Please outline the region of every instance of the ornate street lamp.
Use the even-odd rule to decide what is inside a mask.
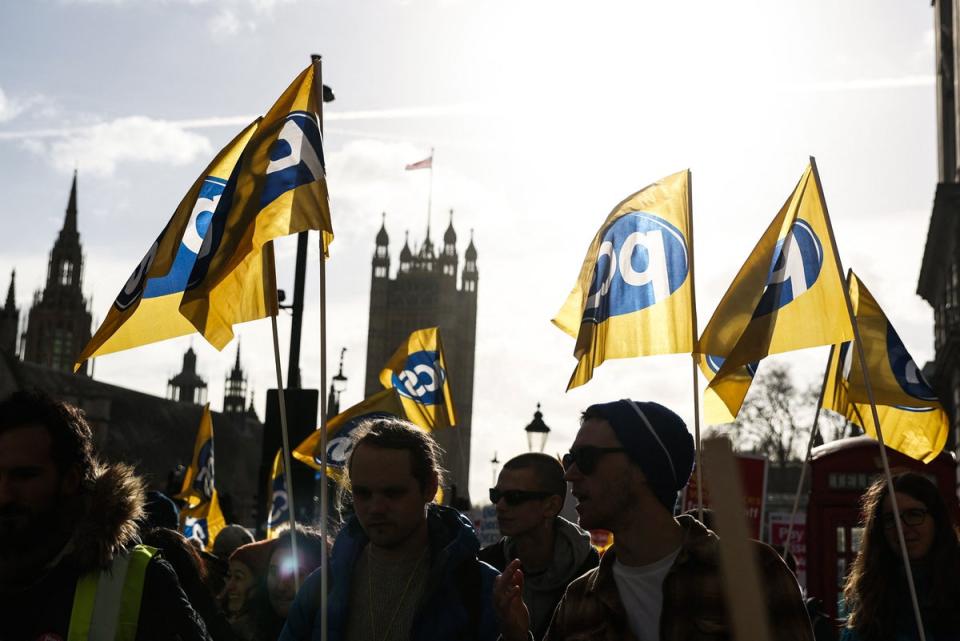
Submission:
[[[532,452],[535,450],[543,453],[550,429],[542,419],[543,415],[540,410],[540,403],[538,402],[533,421],[524,428],[527,434],[528,444],[528,451]]]
[[[328,396],[327,411],[328,419],[340,413],[339,403],[342,392],[346,390],[348,378],[343,374],[343,367],[344,355],[347,350],[344,346],[341,351],[338,374],[332,377]]]

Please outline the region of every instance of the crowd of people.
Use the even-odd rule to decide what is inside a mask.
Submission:
[[[467,516],[434,502],[443,479],[438,445],[429,434],[398,418],[375,418],[356,431],[345,480],[353,509],[331,540],[303,525],[258,542],[248,530],[235,524],[222,530],[207,553],[179,534],[174,503],[147,488],[131,466],[97,460],[90,428],[76,407],[27,390],[0,401],[0,640],[165,640],[320,641],[324,627],[330,641],[466,640],[675,641],[736,638],[722,574],[719,536],[691,514],[674,515],[678,492],[687,484],[694,465],[694,443],[683,420],[659,403],[622,400],[588,407],[570,451],[559,461],[544,454],[524,454],[506,462],[490,494],[503,538],[483,550]],[[918,639],[894,525],[901,520],[928,641],[960,640],[960,548],[950,510],[934,485],[922,475],[907,473],[894,478],[898,514],[883,482],[878,482],[863,497],[864,536],[860,554],[847,578],[845,640]],[[762,594],[774,639],[814,640],[810,617],[794,573],[771,546],[750,542],[762,583]],[[615,542],[601,557],[590,543],[589,529],[609,529]],[[577,502],[578,524],[559,516],[569,487]],[[326,602],[323,608],[321,562],[329,554]]]

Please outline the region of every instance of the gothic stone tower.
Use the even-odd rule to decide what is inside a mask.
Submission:
[[[28,314],[28,323],[24,339],[24,360],[59,370],[72,372],[75,358],[90,339],[91,315],[82,293],[82,280],[83,258],[77,226],[77,177],[75,171],[63,226],[50,254],[46,284],[42,292],[35,294],[33,305]],[[87,368],[86,362],[78,372],[86,376]]]
[[[20,310],[16,307],[15,294],[15,271],[11,272],[10,282],[4,306],[0,310],[0,349],[7,352],[12,355],[17,353],[17,342],[20,314]]]
[[[458,284],[457,234],[452,226],[452,210],[449,224],[444,234],[439,256],[435,253],[428,224],[425,241],[414,255],[407,238],[399,256],[399,265],[395,278],[390,278],[389,238],[384,223],[377,235],[373,259],[365,385],[366,397],[382,389],[378,374],[396,349],[414,330],[434,326],[440,328],[458,423],[456,427],[433,432],[436,439],[445,452],[444,467],[450,472],[448,485],[455,486],[458,498],[468,498],[478,277],[476,261],[478,255],[471,239],[466,251],[462,275]]]

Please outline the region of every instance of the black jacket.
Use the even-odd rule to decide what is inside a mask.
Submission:
[[[91,488],[80,498],[79,516],[72,525],[72,534],[62,557],[55,561],[51,558],[37,558],[33,568],[14,573],[0,566],[0,641],[30,641],[43,638],[67,638],[77,579],[87,572],[110,566],[116,555],[138,542],[136,519],[141,515],[143,500],[143,483],[126,465],[100,467]],[[208,637],[204,623],[188,601],[171,566],[158,554],[151,559],[146,571],[136,640],[153,641],[180,639],[184,641],[206,641]]]

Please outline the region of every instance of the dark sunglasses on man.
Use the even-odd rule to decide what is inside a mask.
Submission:
[[[911,508],[900,511],[900,515],[902,522],[909,526],[918,526],[923,523],[929,511],[924,508]],[[894,515],[891,511],[882,515],[881,520],[884,529],[890,529],[895,527]]]
[[[542,491],[508,490],[501,491],[497,488],[489,488],[489,497],[492,504],[496,505],[502,497],[506,501],[507,505],[516,506],[528,501],[547,498],[553,494],[552,492]]]
[[[599,461],[605,454],[619,452],[625,452],[625,448],[586,446],[582,446],[563,455],[562,460],[562,465],[565,471],[569,471],[570,467],[575,463],[581,473],[588,475],[593,473],[596,469]]]

